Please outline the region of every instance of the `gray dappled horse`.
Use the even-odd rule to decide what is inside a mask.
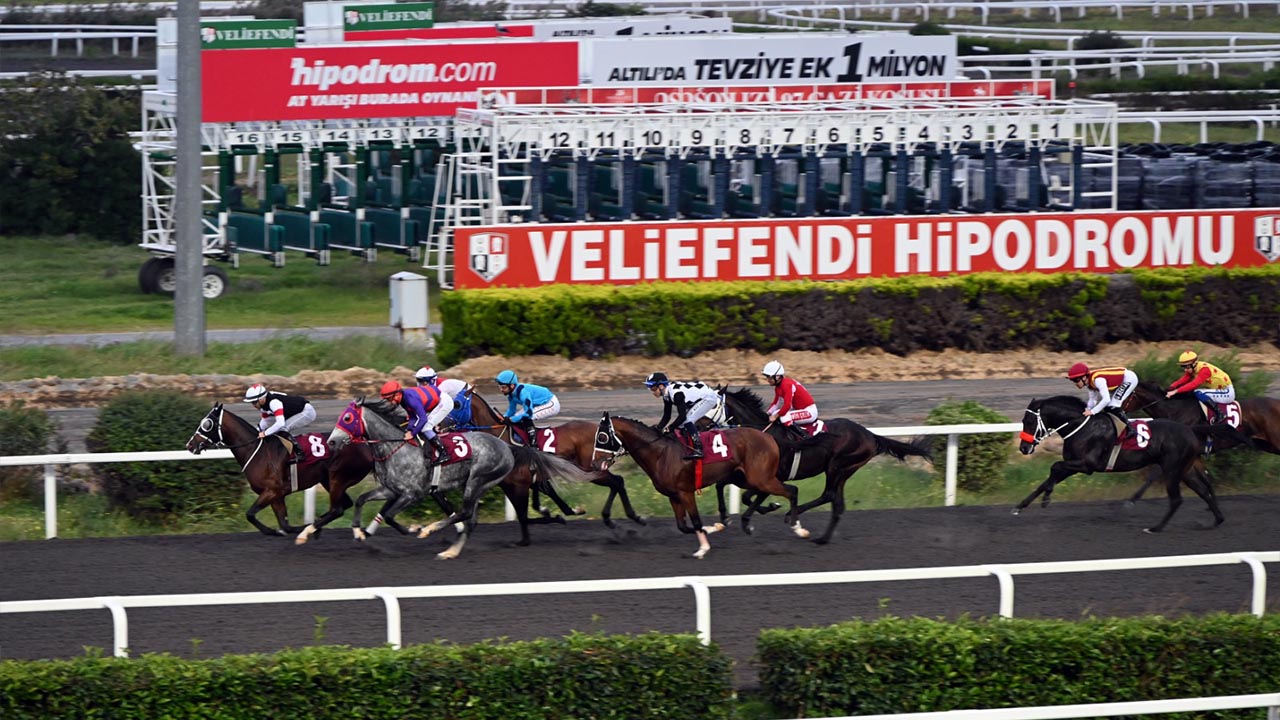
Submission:
[[[359,399],[350,403],[340,416],[327,442],[335,452],[350,442],[367,442],[374,451],[375,473],[380,487],[363,494],[356,501],[352,526],[355,538],[365,540],[365,531],[360,528],[363,505],[370,500],[389,501],[367,530],[372,533],[381,521],[404,533],[411,532],[393,520],[396,514],[430,494],[449,516],[423,528],[419,534],[422,539],[450,525],[458,526],[458,539],[437,557],[451,560],[459,555],[470,533],[477,524],[476,511],[483,494],[504,480],[519,463],[535,465],[546,477],[556,477],[576,481],[591,481],[597,474],[581,470],[571,463],[528,448],[513,447],[491,435],[476,432],[448,435],[445,444],[451,456],[446,464],[428,469],[421,446],[404,440],[402,427],[382,413],[403,413],[395,406],[384,401]],[[461,488],[463,496],[461,507],[455,512],[444,499],[444,492]]]

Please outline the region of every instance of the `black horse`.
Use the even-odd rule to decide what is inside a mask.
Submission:
[[[813,541],[822,544],[829,542],[845,508],[844,487],[849,478],[873,458],[886,453],[901,461],[912,455],[932,460],[926,437],[908,443],[877,435],[857,422],[842,418],[823,420],[825,426],[822,432],[811,437],[796,428],[770,422],[767,408],[761,398],[745,387],[732,392],[724,388],[725,414],[728,423],[764,431],[778,443],[780,454],[777,479],[787,482],[826,473],[822,495],[797,507],[797,515],[825,504],[831,504],[831,515],[827,529]],[[761,498],[749,494],[743,497],[749,508],[743,517],[744,527],[749,521],[751,510],[757,507]],[[720,512],[724,515],[723,497]]]
[[[1107,415],[1084,416],[1085,402],[1074,396],[1058,396],[1041,400],[1033,399],[1025,410],[1019,448],[1026,455],[1033,453],[1039,443],[1051,435],[1058,434],[1063,440],[1062,460],[1053,464],[1048,478],[1014,508],[1013,514],[1018,514],[1039,496],[1043,495],[1042,507],[1048,506],[1055,485],[1072,475],[1082,473],[1131,471],[1158,465],[1166,486],[1169,504],[1164,518],[1145,532],[1158,532],[1163,529],[1182,503],[1180,484],[1184,482],[1205,501],[1215,518],[1214,528],[1224,521],[1200,455],[1206,438],[1211,435],[1235,433],[1234,429],[1224,426],[1187,426],[1166,419],[1136,420],[1134,438],[1123,446],[1117,446],[1118,431]]]

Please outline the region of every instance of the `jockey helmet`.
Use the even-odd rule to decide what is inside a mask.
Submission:
[[[498,384],[509,385],[515,385],[519,383],[518,377],[513,370],[507,369],[498,374],[495,379]]]
[[[1190,350],[1182,352],[1178,358],[1178,363],[1183,366],[1194,364],[1198,360],[1198,356],[1196,352]]]
[[[773,361],[769,361],[763,368],[762,374],[768,377],[776,377],[784,375],[785,371],[783,365],[775,360]]]
[[[423,366],[416,372],[415,377],[420,384],[427,383],[434,384],[438,377],[436,371],[429,366]]]
[[[254,403],[265,396],[268,392],[267,388],[262,384],[256,383],[249,386],[246,391],[244,397],[244,402],[249,403]]]
[[[384,399],[394,401],[401,394],[403,389],[400,383],[395,380],[389,380],[382,385],[380,389],[380,396]]]
[[[663,385],[669,383],[668,377],[663,372],[655,372],[650,374],[644,382],[645,385],[651,388],[658,385]]]
[[[1085,363],[1079,362],[1072,365],[1068,371],[1066,376],[1068,379],[1075,380],[1083,378],[1089,373],[1089,368]]]

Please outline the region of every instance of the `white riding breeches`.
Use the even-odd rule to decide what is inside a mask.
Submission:
[[[425,428],[423,434],[429,439],[435,437],[437,426],[454,410],[454,400],[446,393],[440,393],[440,400],[437,404],[428,414]]]
[[[1216,389],[1204,389],[1202,390],[1198,388],[1192,392],[1202,394],[1217,404],[1226,404],[1236,400],[1235,395],[1234,386],[1228,386],[1228,387]]]
[[[794,409],[778,418],[783,425],[807,425],[816,421],[818,417],[816,403],[804,408]]]
[[[529,415],[533,420],[538,421],[553,417],[559,414],[561,409],[558,397],[553,395],[549,402],[531,408]]]
[[[717,396],[707,396],[698,400],[688,407],[685,418],[686,422],[695,423],[714,409],[717,403]]]
[[[293,435],[297,429],[302,428],[314,421],[316,417],[316,410],[312,404],[307,403],[301,412],[293,416],[286,419],[283,430]]]

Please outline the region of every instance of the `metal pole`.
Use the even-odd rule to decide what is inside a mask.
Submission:
[[[45,535],[46,539],[57,538],[57,510],[55,466],[47,463],[44,467],[44,497]]]
[[[206,348],[205,321],[202,287],[203,272],[202,191],[201,123],[202,119],[201,85],[200,10],[199,0],[179,0],[177,11],[177,150],[174,215],[176,244],[175,273],[176,285],[174,303],[175,352],[180,355],[203,357]]]

